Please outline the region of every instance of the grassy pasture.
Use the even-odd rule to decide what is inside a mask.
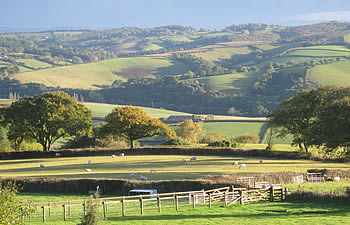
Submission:
[[[246,133],[258,135],[260,134],[264,134],[266,130],[266,126],[263,125],[266,123],[250,122],[212,122],[208,123],[203,123],[202,125],[204,129],[205,129],[207,133],[220,133],[226,136],[231,137],[237,137],[241,135]]]
[[[134,57],[132,58],[121,58],[101,61],[93,63],[83,64],[45,69],[37,71],[33,71],[24,73],[20,73],[13,75],[14,78],[19,80],[24,83],[31,82],[43,83],[49,86],[58,86],[68,88],[97,89],[99,85],[110,85],[115,80],[126,80],[127,78],[144,77],[158,75],[174,75],[184,73],[190,69],[184,64],[165,58],[159,57]]]
[[[350,35],[346,35],[345,37],[344,35],[344,40],[346,43],[350,43]]]
[[[340,50],[326,49],[308,48],[309,49],[303,48],[305,49],[299,49],[290,51],[285,55],[290,56],[301,56],[320,57],[335,57],[346,56],[350,55],[350,53],[348,50],[344,51]]]
[[[211,49],[208,51],[195,53],[191,53],[194,55],[198,57],[204,58],[205,60],[214,61],[219,61],[223,59],[230,59],[233,54],[248,54],[252,51],[246,46],[242,46],[244,47],[235,47],[215,48]]]
[[[209,86],[209,88],[213,90],[217,90],[230,94],[247,94],[248,90],[247,86],[248,87],[251,87],[254,83],[257,77],[261,73],[251,72],[249,73],[245,73],[227,74],[207,77],[192,79],[190,80],[196,80],[200,82],[204,83]]]
[[[346,86],[350,85],[350,64],[349,60],[344,62],[340,62],[322,65],[318,65],[318,66],[311,68],[307,78],[308,79],[320,85],[335,85]]]
[[[291,171],[300,173],[304,173],[309,169],[331,169],[350,170],[350,165],[344,163],[322,162],[306,160],[287,160],[265,159],[263,164],[260,164],[258,158],[248,157],[236,157],[232,156],[228,157],[220,156],[198,156],[196,161],[186,164],[182,162],[182,158],[190,158],[190,156],[174,155],[150,155],[128,156],[126,151],[126,157],[119,157],[113,158],[109,156],[79,157],[49,158],[32,159],[10,160],[0,160],[0,175],[5,176],[46,177],[84,178],[89,177],[128,179],[134,179],[128,174],[133,173],[147,176],[149,180],[197,179],[205,177],[209,175],[220,175],[241,174],[274,172]],[[235,160],[247,164],[247,168],[239,170],[237,166],[230,165]],[[157,173],[150,174],[150,168],[157,168]],[[43,164],[47,167],[43,170],[38,165]],[[91,168],[92,172],[86,172],[84,168]],[[88,166],[88,160],[92,160],[92,164]]]
[[[17,62],[19,62],[23,63],[27,66],[37,69],[40,69],[52,67],[53,66],[49,64],[45,62],[44,62],[34,59],[16,59]]]
[[[144,216],[140,215],[138,203],[129,206],[126,210],[127,216],[123,218],[120,205],[111,205],[104,224],[157,224],[161,225],[166,224],[238,224],[246,225],[257,224],[265,224],[278,225],[282,224],[291,225],[308,225],[312,224],[323,225],[328,224],[341,225],[350,223],[350,206],[345,202],[266,202],[255,204],[223,206],[223,202],[213,203],[213,207],[209,209],[208,204],[198,204],[194,210],[191,205],[184,202],[179,204],[179,211],[175,211],[174,205],[170,202],[163,203],[162,208],[162,212],[158,213],[157,208],[152,204],[145,202]],[[72,215],[67,217],[67,221],[63,221],[63,217],[62,208],[52,210],[53,217],[47,217],[47,222],[44,224],[77,224],[82,217],[82,208],[73,208]],[[38,214],[27,220],[31,224],[42,224],[42,219],[41,212],[39,209]],[[327,211],[327,214],[319,214],[303,213],[306,211]],[[288,210],[288,212],[281,213],[272,211]],[[100,210],[101,216],[103,214],[101,205]]]

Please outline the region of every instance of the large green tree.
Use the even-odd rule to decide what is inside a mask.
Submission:
[[[109,135],[117,135],[122,136],[126,138],[130,141],[130,148],[133,149],[135,140],[146,137],[159,136],[166,136],[171,139],[176,138],[176,133],[168,126],[162,122],[158,119],[153,119],[146,114],[141,108],[132,106],[126,106],[124,107],[117,107],[110,113],[104,119],[106,123],[103,127],[102,130],[103,133]]]
[[[63,92],[49,92],[39,96],[22,98],[17,101],[12,103],[11,106],[4,110],[4,123],[8,126],[9,130],[8,138],[14,142],[17,149],[21,143],[25,138],[29,138],[33,139],[43,147],[43,151],[49,151],[53,143],[60,138],[90,132],[92,123],[91,116],[91,111],[83,105],[78,103],[75,99]]]
[[[187,120],[180,122],[178,125],[179,129],[177,131],[177,135],[183,139],[184,139],[192,143],[198,143],[200,138],[204,135],[205,131],[202,128],[201,123],[197,122],[193,122],[193,120]]]

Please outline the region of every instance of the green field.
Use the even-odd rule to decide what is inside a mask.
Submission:
[[[322,65],[319,65],[310,69],[310,71],[307,77],[307,79],[320,85],[330,85],[349,86],[350,84],[350,61],[346,61],[344,62],[340,62]]]
[[[249,91],[247,87],[252,87],[256,79],[260,74],[261,73],[251,72],[249,73],[244,73],[228,74],[213,76],[205,77],[201,78],[191,79],[189,80],[196,80],[205,84],[212,90],[218,90],[225,93],[230,94],[241,94],[243,95],[248,94]]]
[[[223,59],[230,59],[233,54],[248,54],[252,51],[246,46],[242,46],[244,47],[235,47],[215,48],[211,49],[208,51],[201,52],[195,53],[190,53],[198,57],[200,57],[206,60],[213,61],[219,61]]]
[[[350,43],[350,35],[346,35],[345,37],[344,35],[344,40],[346,43]]]
[[[117,106],[121,106],[120,105],[116,105],[97,103],[84,103],[85,107],[86,106],[92,111],[93,117],[98,117],[103,118],[109,113]],[[193,115],[191,114],[174,111],[162,109],[158,109],[145,107],[141,107],[150,117],[155,118],[164,118],[170,115]]]
[[[237,137],[243,134],[254,134],[259,136],[259,134],[264,134],[266,130],[265,131],[266,127],[263,125],[266,123],[250,122],[212,122],[208,123],[203,123],[203,127],[206,131],[208,133],[220,133],[226,136],[231,137]]]
[[[52,67],[53,66],[49,64],[45,62],[44,62],[34,59],[16,59],[17,62],[19,62],[23,63],[27,66],[31,67],[35,69],[40,69]]]
[[[290,51],[285,55],[290,56],[301,56],[318,57],[337,57],[346,56],[350,55],[350,52],[348,51],[334,50],[322,49],[311,48],[307,49],[299,49]]]
[[[145,77],[149,77],[159,75],[174,75],[184,73],[190,69],[184,64],[165,58],[159,57],[134,57],[132,58],[121,58],[102,61],[91,63],[45,69],[37,71],[32,71],[24,73],[20,73],[13,75],[13,78],[17,79],[24,83],[33,82],[42,83],[49,86],[59,86],[65,88],[71,88],[94,89],[101,85],[111,85],[113,81],[118,79],[125,80],[128,78]]]
[[[0,160],[0,175],[5,176],[46,177],[66,177],[83,178],[90,177],[107,178],[130,179],[139,179],[130,176],[131,173],[147,176],[149,180],[197,179],[205,177],[209,175],[227,175],[240,174],[261,173],[291,171],[300,173],[304,173],[309,169],[331,169],[350,170],[350,165],[343,163],[323,162],[307,160],[287,160],[265,159],[263,164],[259,164],[259,159],[250,157],[218,156],[197,156],[197,161],[186,164],[182,162],[183,157],[188,159],[192,156],[174,155],[151,155],[129,156],[126,150],[126,156],[113,158],[108,156],[74,157],[50,158],[11,160]],[[238,166],[231,166],[233,160],[236,160],[247,165],[246,169],[238,169]],[[157,173],[150,174],[150,168],[157,168]],[[43,163],[46,168],[42,169],[38,166]],[[92,164],[88,166],[88,160],[92,160]],[[86,172],[85,168],[91,169],[91,172]]]

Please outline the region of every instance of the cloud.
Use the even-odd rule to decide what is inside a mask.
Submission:
[[[327,12],[324,12],[308,13],[296,16],[298,20],[309,21],[331,21],[335,20],[342,21],[349,21],[350,19],[350,11],[331,11]]]

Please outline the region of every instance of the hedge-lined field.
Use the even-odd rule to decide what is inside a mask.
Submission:
[[[322,86],[327,85],[337,85],[346,86],[350,85],[350,61],[346,61],[344,62],[340,62],[322,65],[319,65],[312,68],[309,73],[307,79],[308,79]]]
[[[265,159],[263,164],[258,163],[260,158],[250,157],[218,156],[197,156],[197,160],[192,162],[186,163],[182,162],[183,158],[190,159],[190,155],[130,155],[125,151],[126,156],[112,158],[111,156],[77,157],[48,158],[32,159],[10,160],[0,160],[0,175],[5,176],[47,177],[88,178],[86,177],[97,178],[139,179],[139,175],[147,176],[149,180],[160,180],[191,179],[202,178],[209,175],[221,175],[278,172],[292,171],[293,172],[304,173],[309,169],[337,169],[346,170],[350,169],[350,165],[343,163],[330,163],[306,160],[287,160]],[[238,166],[232,166],[232,161],[238,161],[247,165],[246,169],[239,169]],[[150,172],[150,168],[156,168],[158,172],[151,174]],[[92,172],[85,172],[86,168],[92,169]],[[40,164],[44,164],[46,168],[40,168]],[[130,176],[131,173],[137,173],[137,176]],[[89,160],[93,160],[90,166],[88,163]]]

